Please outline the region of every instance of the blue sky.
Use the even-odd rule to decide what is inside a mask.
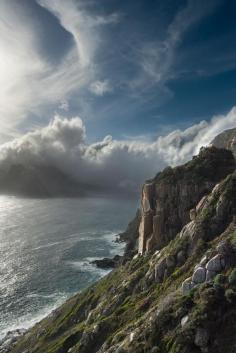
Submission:
[[[5,166],[17,163],[52,165],[71,175],[83,184],[110,190],[137,191],[144,180],[153,176],[167,165],[174,166],[185,162],[198,152],[201,147],[209,144],[215,136],[225,130],[236,126],[236,28],[235,23],[236,1],[210,0],[131,0],[0,0],[0,161]]]
[[[95,0],[2,0],[0,7],[0,24],[1,28],[0,51],[0,67],[3,73],[0,77],[0,83],[3,88],[0,111],[2,119],[2,142],[39,126],[44,126],[57,113],[68,117],[77,116],[81,117],[86,125],[88,140],[94,141],[110,134],[115,138],[121,139],[136,136],[153,138],[167,133],[177,128],[183,129],[204,119],[209,120],[216,114],[224,114],[234,106],[236,94],[236,28],[235,24],[236,6],[235,1],[212,0],[207,1],[199,0],[180,1],[168,0],[137,0],[133,1]]]

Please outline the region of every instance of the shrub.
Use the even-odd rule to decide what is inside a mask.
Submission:
[[[232,270],[229,276],[229,280],[228,278],[229,284],[234,285],[236,285],[236,268]]]
[[[226,276],[222,274],[217,274],[215,278],[214,279],[214,284],[218,285],[223,284],[226,282]]]

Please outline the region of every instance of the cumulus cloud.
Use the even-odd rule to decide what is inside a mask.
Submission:
[[[157,138],[154,142],[134,140],[113,140],[112,136],[107,136],[101,141],[89,145],[86,140],[86,130],[82,120],[78,117],[70,119],[55,116],[48,126],[34,131],[1,146],[0,153],[0,159],[4,166],[16,163],[46,165],[54,166],[74,177],[78,182],[107,190],[123,190],[124,192],[137,191],[144,180],[153,176],[167,165],[175,166],[189,160],[193,155],[197,154],[201,146],[208,145],[216,135],[225,130],[236,126],[236,106],[228,114],[214,117],[209,122],[203,121],[184,130],[176,130],[166,136]]]
[[[96,95],[98,96],[102,96],[107,93],[112,92],[112,88],[109,81],[108,80],[105,80],[101,81],[96,81],[90,84],[90,91]]]

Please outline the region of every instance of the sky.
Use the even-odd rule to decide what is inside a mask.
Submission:
[[[59,166],[74,173],[79,180],[86,180],[91,172],[101,184],[108,183],[105,173],[115,172],[117,185],[130,186],[140,184],[141,180],[168,164],[175,165],[188,159],[204,144],[209,143],[215,134],[236,125],[236,46],[236,27],[235,23],[236,3],[232,0],[118,0],[0,0],[0,156],[2,160],[32,162],[36,159]]]

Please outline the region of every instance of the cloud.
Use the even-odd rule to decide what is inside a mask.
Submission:
[[[94,94],[98,96],[102,96],[106,94],[107,93],[112,92],[113,89],[112,88],[109,81],[107,80],[103,80],[105,81],[96,81],[90,84],[90,91]]]
[[[19,130],[25,123],[34,124],[33,117],[39,120],[38,116],[45,116],[48,111],[54,111],[60,102],[72,97],[80,97],[83,90],[88,88],[91,82],[95,81],[99,71],[99,67],[96,62],[96,52],[101,40],[101,29],[106,25],[115,24],[119,19],[118,14],[112,14],[105,17],[99,16],[93,16],[80,8],[77,1],[43,0],[36,2],[58,18],[64,30],[70,33],[74,40],[74,44],[55,62],[50,61],[42,48],[47,43],[42,23],[31,15],[30,9],[21,2],[2,0],[0,4],[0,29],[1,33],[0,42],[0,113],[1,117],[0,130],[4,132],[0,136],[0,140],[3,141],[10,137],[16,136]]]
[[[59,107],[57,107],[61,110],[68,111],[69,109],[69,104],[68,100],[62,100],[60,103]]]
[[[137,87],[148,88],[153,85],[158,85],[162,91],[166,91],[166,94],[170,94],[165,85],[167,81],[177,77],[180,71],[176,69],[177,50],[183,39],[185,34],[196,24],[216,8],[220,2],[219,0],[215,1],[210,0],[208,3],[202,1],[188,0],[185,6],[176,13],[173,19],[168,26],[163,39],[159,39],[147,42],[141,45],[137,52],[136,59],[138,64],[141,69],[141,73],[135,80],[130,83],[131,88],[137,89]]]
[[[111,135],[96,143],[88,144],[86,140],[86,129],[80,117],[69,119],[57,116],[45,127],[34,131],[1,146],[0,153],[0,159],[4,167],[16,163],[46,165],[51,165],[58,168],[77,179],[81,183],[101,188],[105,191],[117,190],[125,192],[138,191],[144,180],[151,177],[168,165],[174,166],[185,162],[198,152],[201,146],[209,144],[215,136],[226,129],[236,127],[236,106],[228,114],[213,117],[209,122],[203,121],[184,130],[176,130],[166,136],[158,138],[154,141],[124,140],[113,140]]]
[[[109,24],[115,24],[119,22],[120,15],[115,13],[105,16],[93,16],[84,11],[79,1],[71,0],[63,1],[65,0],[38,0],[39,4],[47,9],[55,15],[59,20],[61,24],[67,31],[71,33],[75,41],[78,52],[80,63],[83,68],[91,64],[95,54],[96,50],[100,43],[100,37],[97,29],[101,26]]]

